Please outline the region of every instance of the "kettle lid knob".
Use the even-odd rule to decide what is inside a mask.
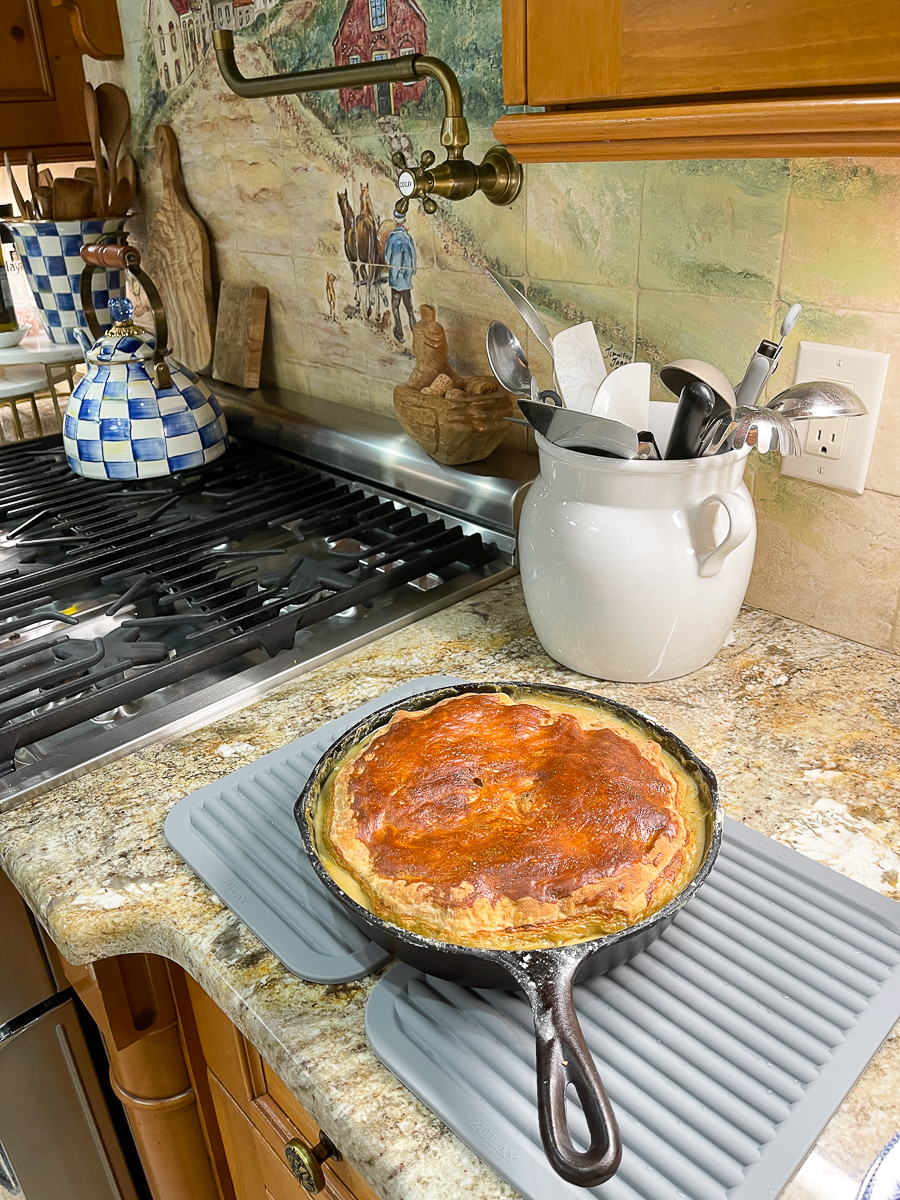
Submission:
[[[109,300],[108,308],[113,321],[117,324],[131,324],[134,308],[132,301],[126,297],[114,297]]]

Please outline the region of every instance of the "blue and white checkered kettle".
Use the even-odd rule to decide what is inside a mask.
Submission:
[[[74,472],[89,478],[123,480],[145,479],[200,467],[222,455],[228,446],[227,426],[218,401],[203,381],[193,372],[168,355],[166,316],[154,284],[140,268],[140,252],[128,245],[86,246],[82,252],[86,265],[81,278],[81,293],[89,326],[97,338],[93,344],[82,334],[87,373],[68,399],[62,436],[69,465]],[[91,301],[90,276],[97,267],[113,266],[113,259],[138,278],[154,310],[156,335],[132,323],[133,304],[126,297],[109,301],[114,325],[102,334]]]

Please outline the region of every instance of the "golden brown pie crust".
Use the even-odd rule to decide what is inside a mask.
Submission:
[[[521,949],[583,940],[628,927],[666,904],[695,874],[702,831],[691,808],[692,782],[655,742],[597,710],[563,711],[542,703],[514,701],[503,693],[454,696],[420,712],[397,712],[385,728],[335,772],[324,827],[326,846],[338,865],[358,883],[370,909],[393,924],[445,941],[468,946]]]

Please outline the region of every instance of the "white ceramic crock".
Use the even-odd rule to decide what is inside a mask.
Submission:
[[[756,541],[755,511],[741,476],[750,447],[707,458],[669,461],[627,461],[588,456],[559,447],[537,435],[541,469],[525,500],[519,530],[520,567],[527,609],[543,648],[561,664],[587,675],[620,682],[649,682],[682,676],[705,665],[721,648],[736,617],[749,582]]]

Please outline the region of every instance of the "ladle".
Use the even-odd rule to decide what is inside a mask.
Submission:
[[[835,381],[818,380],[795,384],[777,395],[764,406],[771,411],[777,411],[790,420],[840,418],[867,414],[867,410],[854,391]]]
[[[531,397],[535,401],[542,401],[559,407],[562,403],[558,394],[551,390],[539,391],[523,348],[513,332],[501,322],[492,321],[487,329],[486,346],[488,359],[495,376],[503,387],[517,396]]]
[[[734,390],[727,378],[719,368],[701,360],[685,359],[672,362],[662,367],[659,372],[661,383],[679,398],[687,385],[698,379],[711,388],[717,399],[717,406],[713,417],[729,417],[733,414],[736,404]]]
[[[749,441],[751,445],[758,444],[760,431],[765,429],[768,434],[768,443],[765,449],[759,444],[760,453],[764,453],[771,449],[773,437],[777,436],[779,452],[784,456],[791,455],[800,456],[801,451],[799,438],[792,424],[779,411],[759,406],[737,406],[731,420],[726,423],[724,419],[712,425],[705,436],[700,452],[701,456],[709,456],[717,453],[729,437],[733,435],[732,447],[739,450]],[[751,440],[751,433],[756,430],[756,441]]]

